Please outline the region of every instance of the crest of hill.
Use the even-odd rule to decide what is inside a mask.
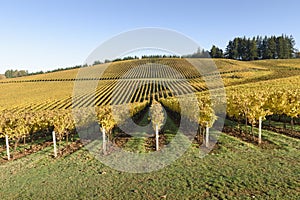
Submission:
[[[125,61],[121,61],[110,63],[96,65],[87,67],[61,71],[49,73],[35,75],[16,78],[10,78],[2,79],[0,74],[0,82],[15,81],[38,80],[58,80],[65,79],[88,78],[102,78],[104,74],[105,78],[116,78],[117,76],[124,67],[132,65],[137,65],[137,62],[141,62],[143,60],[127,60]],[[260,69],[269,70],[281,68],[285,68],[300,69],[300,59],[266,60],[250,61],[240,61],[228,59],[213,59],[216,66],[220,72],[224,72],[244,70],[251,69]],[[180,58],[160,58],[170,62],[179,62]],[[193,58],[193,60],[201,60],[201,58]]]

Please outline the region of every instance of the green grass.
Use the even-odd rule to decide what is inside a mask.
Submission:
[[[130,138],[128,142],[126,144],[124,149],[127,151],[140,153],[144,153],[146,152],[145,143],[145,138],[143,137],[134,137]]]
[[[299,144],[298,140],[268,131],[264,131],[264,137],[274,141],[279,147],[275,149],[265,149],[243,142],[236,138],[222,134],[219,140],[218,148],[204,158],[200,158],[199,150],[193,146],[182,157],[172,164],[156,172],[141,174],[134,174],[116,171],[104,165],[83,149],[63,158],[55,159],[51,158],[52,148],[48,147],[42,151],[0,166],[0,199],[157,199],[166,194],[168,199],[254,199],[297,199],[300,193]]]

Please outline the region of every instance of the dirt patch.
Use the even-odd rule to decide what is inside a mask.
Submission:
[[[130,138],[131,137],[116,137],[114,140],[114,145],[118,147],[118,148],[122,148],[125,147],[126,144]]]
[[[45,143],[31,145],[30,148],[26,148],[22,151],[13,152],[11,155],[11,160],[15,160],[29,155],[35,153],[44,149],[45,148],[53,145],[53,142],[47,141],[48,142],[43,142]],[[72,142],[68,145],[58,150],[58,157],[62,157],[70,154],[76,151],[82,147],[83,145],[80,140],[78,140],[73,142]],[[6,156],[1,158],[0,159],[0,164],[8,162],[8,160]]]
[[[264,126],[264,129],[272,131],[278,133],[283,134],[287,136],[295,138],[300,139],[300,132],[292,130],[281,128],[270,126]]]
[[[13,152],[11,155],[11,160],[19,159],[20,158],[24,157],[33,153],[35,153],[47,147],[52,145],[54,143],[50,142],[43,142],[45,143],[32,145],[31,144],[30,148],[26,148],[22,151]],[[8,161],[7,158],[8,157],[2,157],[2,159],[0,159],[0,163],[4,163]]]
[[[63,148],[59,150],[58,157],[61,157],[71,154],[76,151],[83,147],[83,145],[81,141],[80,140],[76,140],[76,141],[71,143]]]
[[[149,137],[145,139],[145,147],[147,152],[154,151],[156,150],[156,143],[155,136],[151,137]],[[165,148],[163,147],[168,144],[167,139],[166,135],[162,134],[159,134],[159,149]]]
[[[258,144],[258,138],[254,136],[249,133],[246,133],[241,130],[227,126],[224,126],[222,132],[227,134],[228,135],[238,138],[243,141],[246,142],[256,145],[262,148],[263,149],[274,149],[279,148],[277,145],[272,142],[271,141],[262,139],[262,143],[260,144]]]

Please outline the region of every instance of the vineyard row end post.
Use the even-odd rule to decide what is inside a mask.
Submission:
[[[208,147],[209,147],[209,127],[207,122],[206,129],[206,137],[205,146]]]
[[[156,125],[156,129],[155,134],[156,138],[155,136],[156,140],[156,151],[160,150],[159,149],[159,138],[158,129],[158,125]]]
[[[53,140],[54,152],[54,156],[56,159],[57,155],[57,151],[56,140],[56,134],[54,130],[52,133]]]
[[[259,117],[259,132],[258,139],[258,143],[261,144],[262,140],[262,117]]]
[[[6,140],[6,144],[7,156],[8,160],[10,160],[10,156],[9,145],[8,135],[5,136]]]

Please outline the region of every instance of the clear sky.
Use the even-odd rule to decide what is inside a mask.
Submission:
[[[103,42],[121,32],[144,27],[156,27],[172,29],[180,32],[194,39],[202,48],[209,49],[214,44],[224,49],[228,41],[237,36],[276,35],[286,34],[293,35],[296,41],[296,48],[300,48],[300,0],[216,0],[212,1],[208,0],[130,0],[12,0],[0,0],[0,73],[4,73],[5,69],[27,69],[31,72],[42,70],[46,70],[83,64],[84,61],[93,50]]]

